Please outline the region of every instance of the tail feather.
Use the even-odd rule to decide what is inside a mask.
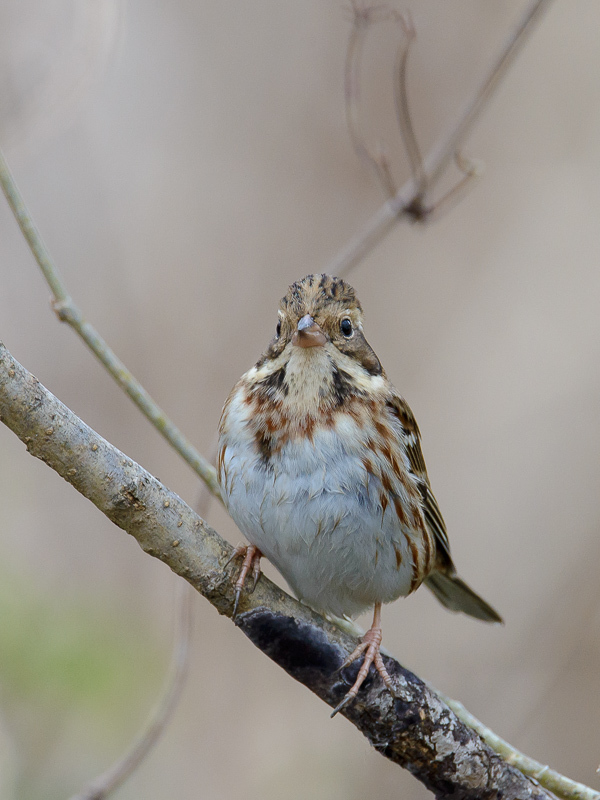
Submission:
[[[447,608],[456,612],[462,612],[475,618],[489,622],[503,623],[503,621],[496,611],[453,572],[443,572],[436,570],[425,579],[426,584],[440,602]]]

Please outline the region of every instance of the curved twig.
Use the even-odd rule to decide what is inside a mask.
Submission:
[[[416,37],[416,31],[411,16],[407,13],[398,17],[404,35],[398,49],[396,69],[395,92],[395,104],[397,119],[403,142],[409,161],[415,190],[418,197],[424,197],[427,190],[427,176],[424,170],[423,160],[413,126],[408,99],[407,82],[407,69],[411,46]]]
[[[71,800],[102,800],[124,783],[149,753],[160,737],[177,706],[186,679],[191,633],[192,590],[188,583],[178,582],[177,625],[174,634],[174,647],[171,662],[164,689],[147,723],[136,738],[127,753],[107,770],[88,784],[81,792],[71,797]]]
[[[362,56],[366,35],[372,24],[382,17],[382,9],[378,7],[362,7],[355,2],[352,6],[353,22],[347,48],[344,74],[345,104],[346,123],[352,146],[358,158],[363,161],[374,170],[384,190],[389,197],[393,197],[397,191],[397,187],[392,175],[388,158],[382,148],[377,154],[371,152],[364,137],[360,120],[360,76]]]
[[[446,194],[436,200],[434,205],[428,209],[428,220],[433,221],[445,213],[450,208],[459,203],[473,182],[483,174],[484,170],[484,166],[482,162],[473,160],[466,157],[458,151],[455,155],[455,162],[457,167],[462,174],[462,176],[454,186],[448,190]]]
[[[70,800],[103,800],[126,781],[148,755],[164,731],[177,707],[188,671],[192,628],[192,589],[188,583],[178,582],[175,612],[174,616],[175,620],[171,661],[162,692],[151,715],[128,751],[107,770],[88,784],[81,792],[73,796]],[[197,507],[199,516],[206,518],[210,507],[211,495],[206,484],[201,484]]]

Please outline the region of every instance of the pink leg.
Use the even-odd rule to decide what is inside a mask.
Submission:
[[[382,679],[389,690],[393,693],[393,687],[391,679],[384,665],[380,652],[380,647],[382,639],[381,616],[381,603],[376,603],[374,609],[374,619],[371,627],[355,650],[351,653],[339,669],[343,669],[352,663],[364,653],[364,659],[354,684],[331,715],[333,717],[356,697],[361,686],[367,676],[370,666],[374,664]]]
[[[235,592],[235,597],[232,617],[234,618],[236,615],[241,594],[244,588],[245,581],[248,574],[252,569],[253,581],[251,592],[255,590],[260,574],[260,561],[262,554],[258,548],[253,545],[237,545],[226,565],[239,556],[244,556],[241,568],[234,586]]]

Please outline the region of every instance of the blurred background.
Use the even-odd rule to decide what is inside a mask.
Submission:
[[[541,762],[599,789],[600,637],[600,269],[600,74],[598,69],[600,6],[593,0],[551,6],[467,143],[465,152],[486,162],[486,172],[467,197],[434,225],[400,225],[349,276],[365,308],[367,337],[419,420],[431,482],[446,519],[456,563],[462,576],[503,614],[507,625],[495,628],[446,612],[425,589],[384,609],[384,643],[405,665],[463,704],[500,735]],[[77,303],[164,409],[204,454],[210,454],[223,401],[239,376],[254,363],[274,331],[277,302],[291,282],[327,265],[385,199],[373,175],[352,151],[344,119],[343,72],[351,15],[343,2],[258,0],[252,3],[217,0],[3,0],[0,4],[0,138],[18,183]],[[0,436],[0,793],[5,800],[67,798],[123,751],[152,707],[170,658],[176,578],[1,428]],[[261,655],[237,630],[198,596],[190,674],[179,709],[156,749],[116,798],[292,798],[429,798],[411,775],[388,763],[350,726]],[[15,357],[90,425],[194,505],[200,482],[112,382],[71,330],[59,324],[49,307],[49,292],[4,202],[0,202],[0,336]],[[409,93],[416,130],[424,153],[453,121],[526,4],[420,0],[411,8],[418,35],[409,66]],[[370,142],[385,141],[399,183],[409,176],[394,120],[392,72],[399,30],[392,23],[373,28],[365,54],[363,117]],[[214,502],[208,520],[233,544],[241,535]]]

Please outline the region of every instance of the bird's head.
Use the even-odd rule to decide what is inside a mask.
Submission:
[[[275,335],[258,365],[268,360],[276,360],[285,352],[289,358],[294,357],[294,349],[311,350],[311,355],[323,357],[317,348],[323,348],[329,357],[336,359],[336,351],[356,361],[368,374],[377,375],[382,371],[380,362],[364,336],[362,307],[352,287],[342,279],[323,274],[310,275],[291,285],[280,303]]]
[[[363,331],[363,312],[353,288],[342,279],[323,274],[310,275],[291,285],[280,303],[275,335],[255,368],[256,380],[279,390],[282,394],[303,395],[325,398],[341,373],[350,386],[354,385],[358,391],[364,390],[373,377],[382,375],[382,368],[378,358],[366,340]]]

